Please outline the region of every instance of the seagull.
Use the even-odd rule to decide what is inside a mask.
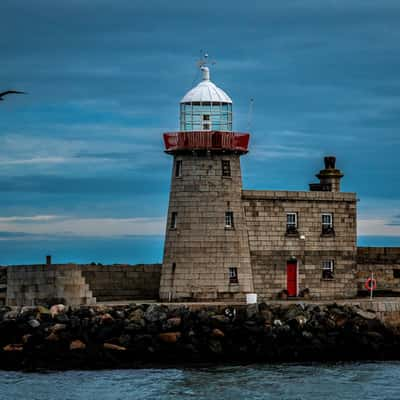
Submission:
[[[9,91],[1,92],[0,93],[0,101],[3,101],[4,100],[3,97],[4,96],[11,94],[26,94],[26,92],[11,90],[7,90]]]

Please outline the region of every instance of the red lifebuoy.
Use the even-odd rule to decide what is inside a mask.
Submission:
[[[376,279],[370,277],[370,278],[367,279],[365,283],[365,288],[370,291],[375,290],[377,286],[377,282]]]

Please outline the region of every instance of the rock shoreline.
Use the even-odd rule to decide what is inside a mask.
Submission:
[[[354,307],[333,304],[327,305],[271,305],[263,304],[234,307],[205,307],[194,309],[153,304],[106,307],[82,307],[75,309],[68,309],[61,305],[50,307],[23,307],[17,311],[6,307],[0,307],[0,369],[15,370],[50,370],[156,367],[226,363],[336,361],[377,360],[400,360],[400,330],[396,327],[386,326],[377,318],[375,313]]]

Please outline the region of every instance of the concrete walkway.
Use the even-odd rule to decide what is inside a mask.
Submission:
[[[306,304],[320,305],[328,304],[351,305],[355,306],[360,305],[361,306],[380,304],[385,304],[389,303],[394,304],[400,304],[400,297],[376,297],[372,301],[368,298],[343,299],[333,300],[307,300],[299,298],[287,300],[271,300],[265,301],[266,304],[275,305]],[[140,300],[124,301],[102,302],[97,302],[96,306],[125,306],[131,304],[156,304],[177,307],[186,306],[190,308],[200,308],[209,306],[216,307],[241,306],[245,306],[246,302],[169,302],[159,302],[155,300]]]

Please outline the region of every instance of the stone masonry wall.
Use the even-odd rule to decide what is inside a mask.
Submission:
[[[240,165],[240,156],[236,154],[191,154],[174,156],[174,163],[179,159],[182,163],[182,176],[176,178],[173,168],[170,196],[160,294],[161,299],[202,301],[215,300],[244,299],[246,293],[254,292],[247,232],[243,211],[241,196],[242,183]],[[230,161],[231,176],[222,176],[222,160]],[[225,212],[233,212],[234,224],[232,228],[225,227]],[[237,268],[238,282],[229,282],[229,268]],[[171,227],[171,217],[173,212],[177,213],[176,227]]]
[[[286,266],[288,259],[295,257],[298,264],[298,290],[309,289],[312,299],[322,299],[345,298],[356,296],[356,286],[354,278],[356,264],[356,198],[354,193],[266,191],[253,191],[245,190],[242,195],[246,221],[248,230],[255,291],[261,300],[275,298],[280,291],[286,289],[287,285]],[[333,213],[334,229],[335,235],[322,235],[321,216],[324,212]],[[298,216],[298,234],[286,234],[286,216],[287,212],[296,212]],[[334,259],[334,280],[322,280],[322,260]],[[305,236],[304,240],[300,239],[301,234]]]
[[[391,292],[400,294],[400,248],[376,247],[359,247],[357,250],[357,270],[356,275],[357,287],[360,292],[365,292],[365,287],[364,286],[367,279],[371,276],[371,272],[374,272],[374,277],[377,281],[377,294],[380,292]]]
[[[161,264],[139,265],[105,265],[54,264],[50,265],[37,265],[0,267],[0,304],[5,303],[11,306],[22,305],[34,305],[57,301],[70,305],[93,304],[97,301],[115,301],[157,299],[159,288]]]
[[[82,273],[91,290],[98,301],[112,301],[157,299],[160,285],[161,264],[141,264],[139,265],[86,265],[82,266]]]
[[[67,264],[65,265],[44,265],[22,266],[13,266],[7,268],[7,293],[6,304],[11,306],[24,305],[33,305],[60,302],[70,305],[93,304],[97,301],[93,296],[91,291],[82,274],[80,267],[74,264]]]

